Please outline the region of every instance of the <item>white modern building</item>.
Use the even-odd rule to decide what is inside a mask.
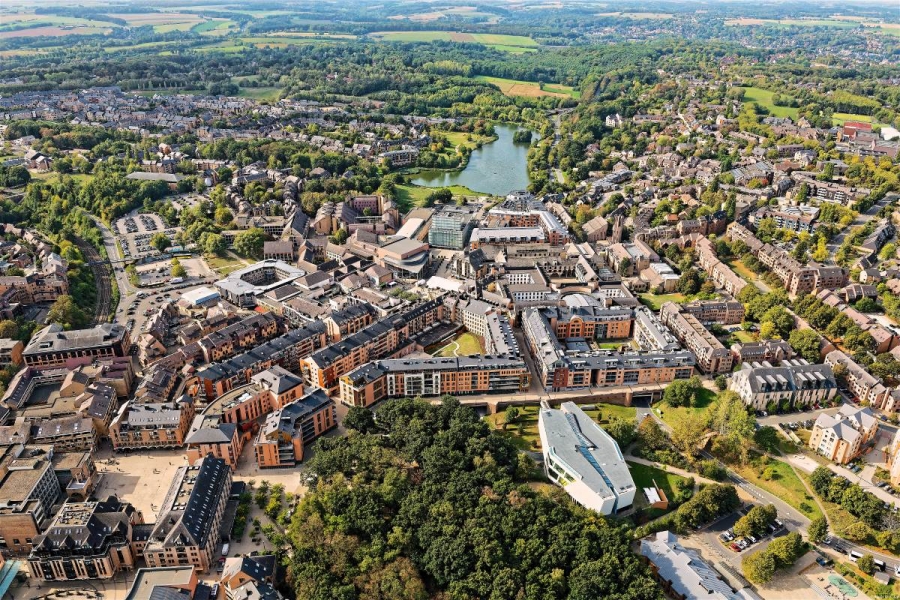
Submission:
[[[559,409],[552,409],[543,401],[539,413],[538,429],[543,449],[545,473],[553,482],[563,487],[578,504],[606,515],[615,514],[632,506],[636,492],[636,487],[618,444],[573,402],[563,403]]]

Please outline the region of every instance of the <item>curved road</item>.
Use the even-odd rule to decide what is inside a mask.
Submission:
[[[775,506],[781,519],[788,525],[805,534],[810,521],[808,517],[792,507],[780,498],[754,485],[739,475],[728,469],[728,480],[740,489],[758,500]],[[831,546],[819,546],[820,549],[829,551],[836,554],[832,549],[835,544],[842,546],[846,550],[856,550],[864,554],[870,554],[874,557],[882,560],[887,564],[889,571],[893,572],[900,564],[900,557],[875,551],[839,537],[832,532],[833,540]],[[641,411],[653,417],[664,431],[671,433],[671,428],[651,410]],[[704,450],[700,455],[707,459],[714,460],[727,469],[726,465]]]

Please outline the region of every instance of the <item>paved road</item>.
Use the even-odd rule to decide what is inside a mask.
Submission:
[[[747,494],[758,501],[775,505],[778,512],[785,524],[804,532],[810,521],[807,517],[776,496],[754,485],[729,469],[728,474],[728,481]],[[671,433],[671,427],[652,411],[648,412],[655,419],[664,431]],[[700,454],[706,459],[713,460],[721,464],[721,462],[708,452],[704,451]]]

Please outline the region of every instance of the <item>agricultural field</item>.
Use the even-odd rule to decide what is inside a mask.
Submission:
[[[158,41],[156,42],[148,42],[127,46],[105,46],[104,51],[109,53],[121,51],[135,50],[139,50],[153,48],[158,48],[177,45],[180,43],[179,42],[171,41]]]
[[[21,29],[27,25],[30,28],[49,26],[96,27],[115,27],[116,25],[110,22],[83,18],[52,15],[43,15],[32,13],[22,13],[20,14],[4,14],[0,15],[0,31],[6,30]]]
[[[391,20],[406,20],[424,23],[450,17],[463,18],[475,18],[484,19],[486,23],[491,24],[499,22],[499,16],[491,13],[478,11],[474,6],[461,6],[436,9],[429,12],[416,13],[409,15],[395,15],[388,18]]]
[[[744,88],[744,102],[753,102],[762,107],[766,108],[771,115],[779,118],[789,117],[795,120],[798,118],[798,109],[793,107],[775,106],[773,100],[774,92],[760,88],[753,87]]]
[[[273,32],[268,34],[268,36],[277,37],[312,39],[348,40],[352,40],[357,39],[357,35],[349,34],[319,33],[317,32]]]
[[[233,21],[229,19],[213,19],[196,25],[190,30],[207,36],[214,36],[225,35],[237,29],[237,24]]]
[[[54,37],[74,35],[92,35],[101,34],[105,35],[111,33],[112,27],[84,26],[71,25],[53,26],[48,25],[23,29],[0,31],[0,39],[9,39],[25,37]]]
[[[0,58],[23,56],[36,56],[46,54],[51,48],[47,48],[42,50],[26,49],[4,50],[0,51]],[[54,47],[53,49],[58,49],[58,47]]]
[[[862,17],[855,17],[835,16],[827,19],[782,19],[778,20],[772,19],[749,18],[729,19],[725,21],[725,26],[757,26],[766,25],[778,27],[825,27],[841,29],[854,29],[862,26],[878,33],[893,35],[900,35],[900,24],[892,23],[886,23]]]
[[[303,37],[279,35],[281,36],[263,36],[241,37],[235,39],[234,41],[240,41],[246,46],[254,46],[258,48],[284,48],[296,45],[305,45],[331,41],[335,41],[326,35],[311,37]]]
[[[372,38],[389,42],[423,42],[446,41],[465,43],[477,43],[503,51],[510,51],[525,52],[536,49],[539,45],[532,38],[524,36],[493,34],[486,34],[438,31],[405,31],[403,32],[376,32],[369,34]]]
[[[503,93],[508,96],[537,97],[546,96],[580,98],[580,92],[571,87],[560,84],[541,84],[536,82],[520,81],[509,79],[485,76],[476,76],[475,79],[498,86]]]
[[[137,27],[152,26],[157,33],[164,33],[172,31],[187,31],[200,24],[204,23],[207,19],[199,15],[190,13],[156,12],[149,12],[147,13],[120,13],[112,14],[113,17],[125,20],[129,27]]]

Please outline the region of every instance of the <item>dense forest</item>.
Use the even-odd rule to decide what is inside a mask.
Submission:
[[[445,598],[514,598],[592,600],[637,600],[662,598],[660,591],[647,570],[629,549],[630,528],[574,505],[560,488],[537,491],[528,483],[535,477],[533,460],[518,453],[510,441],[489,430],[473,411],[449,397],[439,406],[408,399],[384,404],[375,417],[364,409],[352,410],[344,425],[353,430],[348,437],[322,438],[308,469],[319,478],[313,490],[304,497],[292,519],[287,541],[291,545],[289,581],[298,600],[404,599]]]

